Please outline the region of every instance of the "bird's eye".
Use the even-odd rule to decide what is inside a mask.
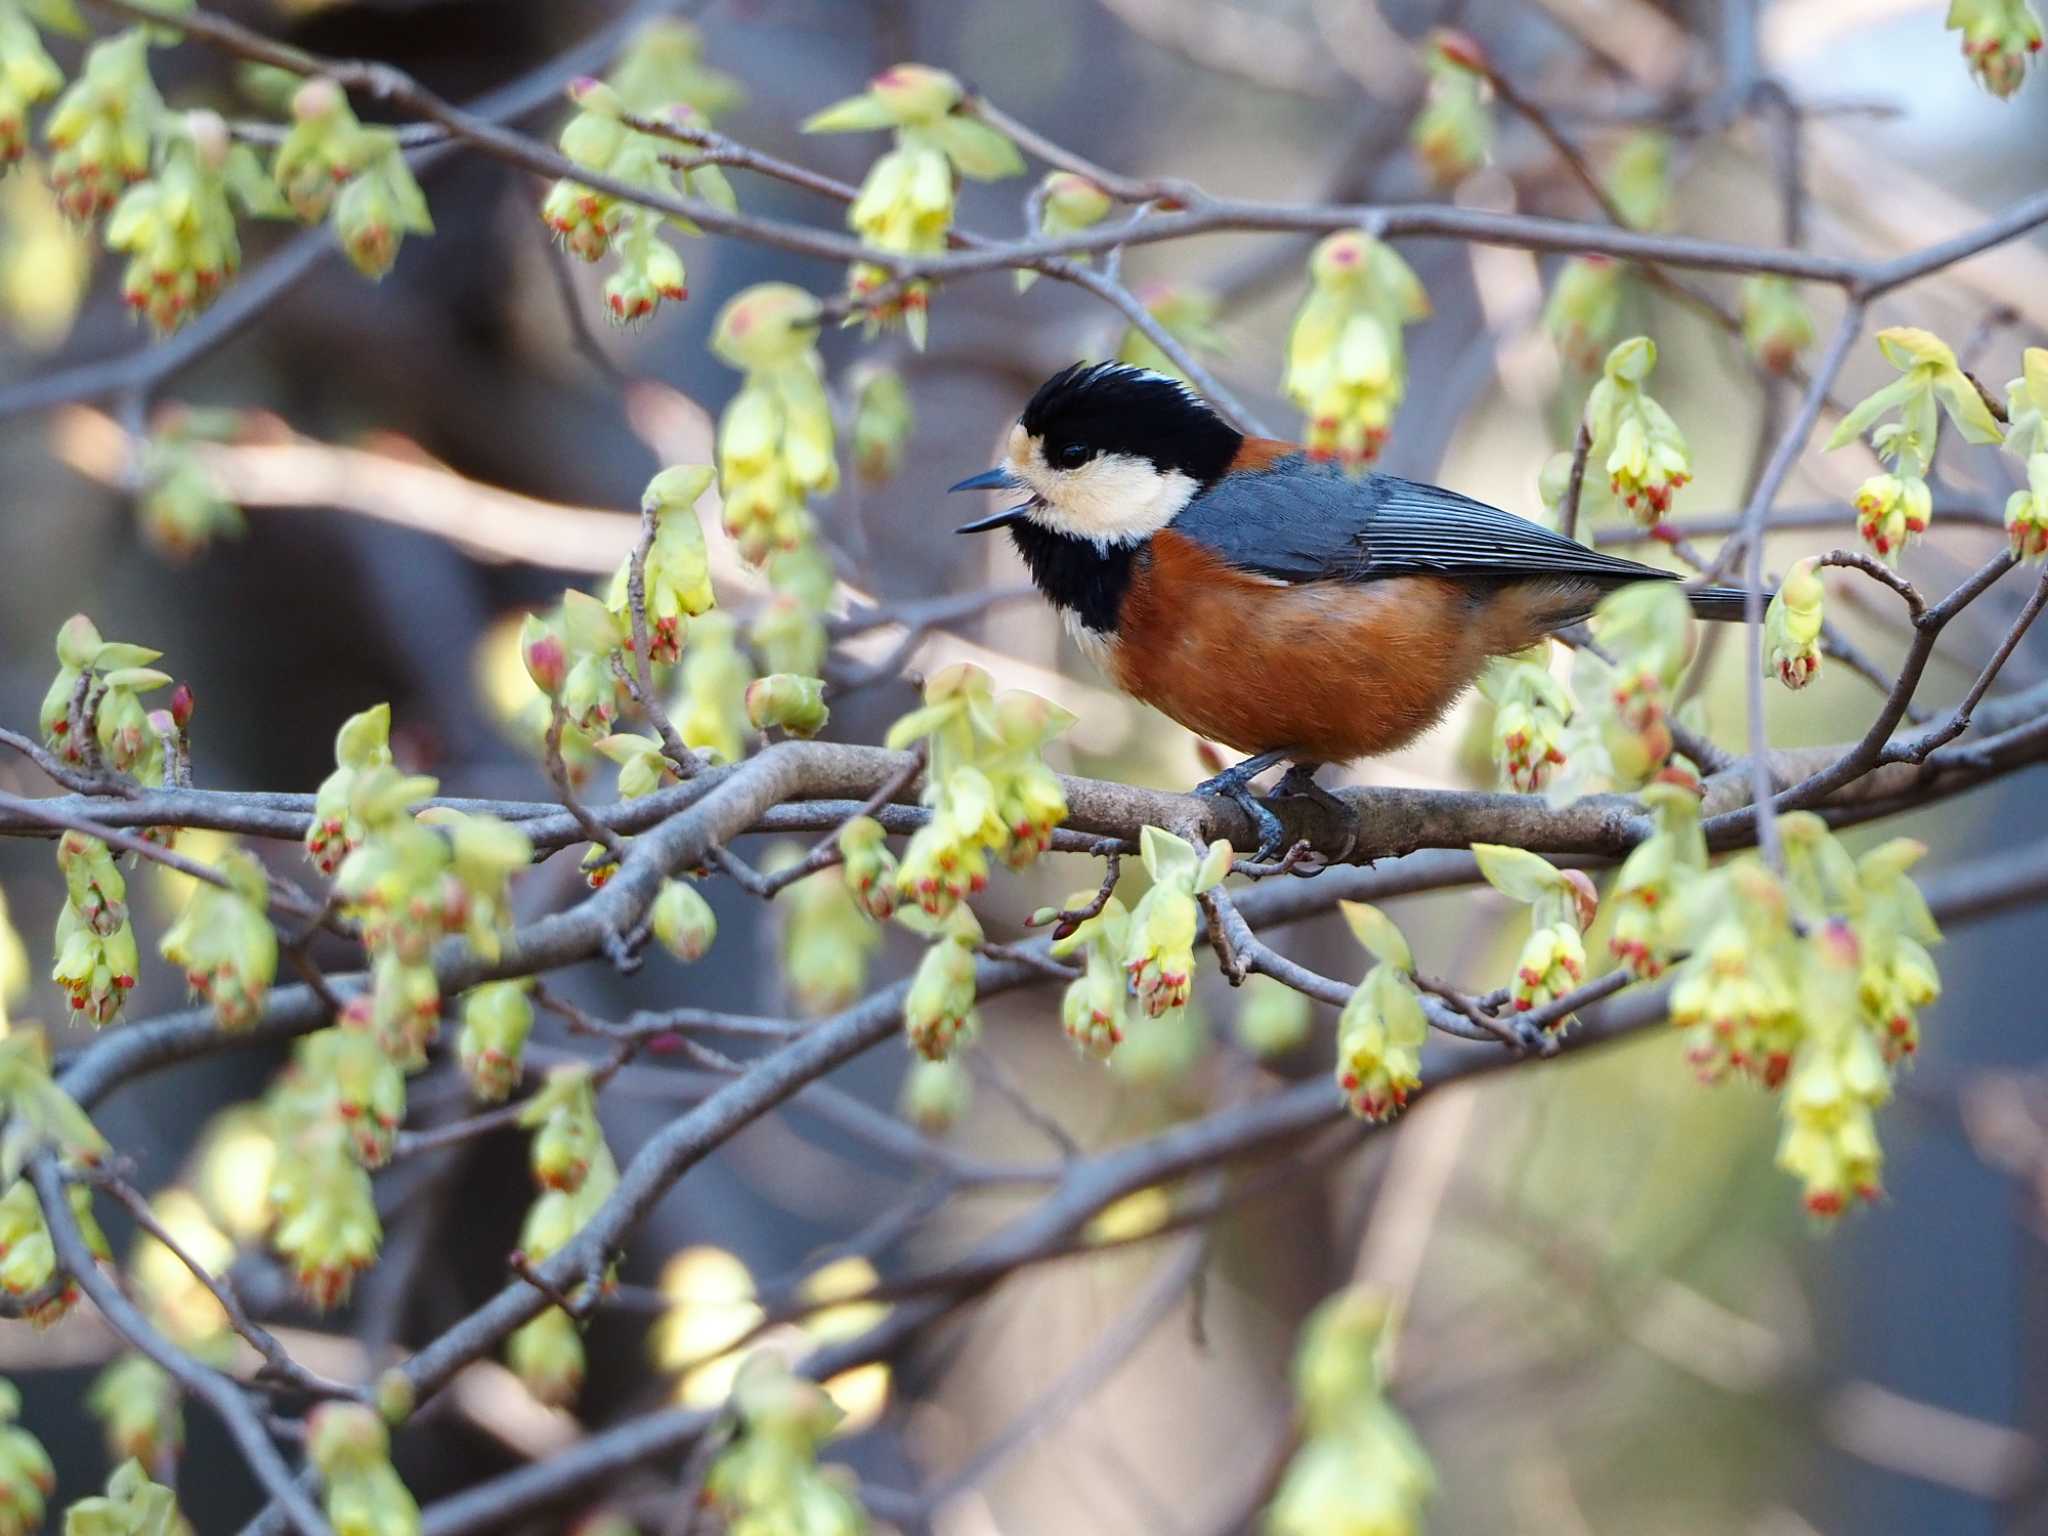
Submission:
[[[1078,468],[1090,458],[1090,451],[1086,444],[1079,442],[1070,442],[1057,449],[1054,456],[1056,464],[1063,468]]]

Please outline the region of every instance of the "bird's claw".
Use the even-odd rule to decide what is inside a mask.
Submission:
[[[1360,817],[1355,807],[1317,782],[1315,776],[1317,764],[1296,763],[1285,773],[1268,798],[1274,800],[1301,797],[1320,807],[1335,819],[1344,832],[1342,849],[1326,863],[1342,862],[1356,848],[1360,831]]]
[[[1253,863],[1274,864],[1287,844],[1285,828],[1272,807],[1276,802],[1302,797],[1323,808],[1345,828],[1344,846],[1334,860],[1318,860],[1317,866],[1347,858],[1357,842],[1359,821],[1356,809],[1315,781],[1316,763],[1293,763],[1269,796],[1260,797],[1251,790],[1251,783],[1260,774],[1288,757],[1284,751],[1272,751],[1248,758],[1195,787],[1193,793],[1199,797],[1227,799],[1243,811],[1261,839]]]
[[[1256,858],[1262,862],[1271,859],[1285,841],[1285,830],[1278,817],[1250,788],[1253,779],[1287,757],[1284,752],[1267,752],[1245,759],[1198,785],[1192,792],[1198,797],[1227,799],[1239,808],[1251,822],[1261,840]]]
[[[1261,797],[1251,790],[1246,776],[1237,775],[1236,770],[1230,770],[1196,787],[1192,793],[1201,798],[1227,800],[1241,810],[1252,824],[1261,839],[1255,859],[1261,862],[1272,861],[1286,841],[1285,827]]]

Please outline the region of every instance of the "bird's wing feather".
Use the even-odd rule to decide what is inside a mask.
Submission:
[[[1227,477],[1189,503],[1170,526],[1217,552],[1233,566],[1285,581],[1369,581],[1402,575],[1433,574],[1480,579],[1579,578],[1605,586],[1646,579],[1668,579],[1672,574],[1588,548],[1515,514],[1441,488],[1376,473],[1358,478],[1302,457],[1289,457],[1268,468]]]

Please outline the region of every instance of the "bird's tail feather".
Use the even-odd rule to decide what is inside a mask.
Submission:
[[[1687,593],[1694,613],[1701,620],[1741,622],[1746,616],[1747,592],[1745,588],[1729,586],[1716,586]],[[1767,590],[1763,595],[1763,604],[1767,607],[1773,594]]]

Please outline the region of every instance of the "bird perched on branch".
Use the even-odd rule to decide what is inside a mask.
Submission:
[[[1587,617],[1603,594],[1639,580],[1676,580],[1674,574],[1593,550],[1525,519],[1444,489],[1375,473],[1356,478],[1287,441],[1243,436],[1180,381],[1125,364],[1075,365],[1044,382],[1010,432],[1004,463],[950,489],[1025,491],[1022,503],[962,526],[960,533],[1008,529],[1039,590],[1062,613],[1076,641],[1123,690],[1200,734],[1250,755],[1194,791],[1237,803],[1260,830],[1263,858],[1278,850],[1282,825],[1250,787],[1256,776],[1284,761],[1292,765],[1273,793],[1331,799],[1313,780],[1316,767],[1386,753],[1435,724],[1492,657],[1515,653]],[[1742,619],[1744,591],[1716,586],[1688,593],[1694,613],[1706,619]]]

